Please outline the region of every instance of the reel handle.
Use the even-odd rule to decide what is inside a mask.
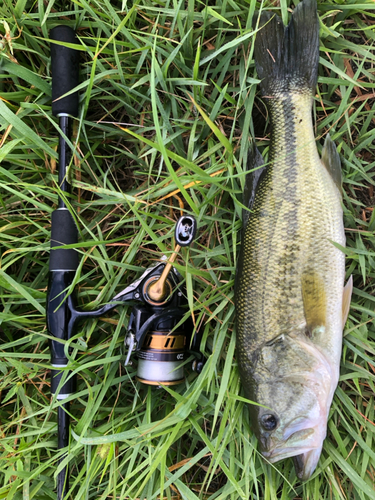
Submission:
[[[172,255],[165,266],[162,274],[158,280],[150,285],[147,292],[149,298],[157,303],[162,301],[168,294],[166,286],[166,282],[172,268],[172,266],[181,248],[191,245],[195,237],[197,229],[197,224],[195,218],[191,216],[181,216],[176,223],[175,234],[176,246]]]
[[[54,116],[69,115],[76,117],[78,116],[79,97],[77,91],[61,99],[59,98],[77,87],[79,82],[79,52],[74,49],[53,43],[51,45],[51,61],[52,83],[52,112]],[[67,26],[61,25],[51,29],[50,36],[52,40],[73,44],[77,43],[76,35],[74,30]]]

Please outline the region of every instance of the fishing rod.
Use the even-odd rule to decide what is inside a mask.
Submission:
[[[64,245],[76,244],[78,240],[78,231],[74,220],[68,208],[70,189],[68,170],[71,160],[71,151],[66,139],[71,139],[72,117],[78,117],[79,97],[77,91],[65,97],[60,98],[72,90],[78,85],[79,77],[79,55],[78,51],[56,44],[51,44],[52,100],[52,112],[54,116],[58,117],[60,129],[58,157],[58,183],[60,191],[58,199],[58,208],[52,213],[51,224],[51,248],[49,266],[49,279],[46,310],[47,328],[51,337],[57,340],[50,340],[51,360],[51,392],[61,403],[58,408],[58,450],[65,448],[69,445],[69,402],[63,402],[74,390],[75,381],[73,377],[67,378],[66,382],[61,386],[63,370],[69,364],[63,341],[69,341],[68,326],[71,316],[69,302],[66,298],[79,264],[79,258],[77,250],[60,248]],[[75,31],[66,26],[57,26],[50,31],[50,38],[59,42],[76,43]],[[65,466],[57,476],[57,500],[64,498],[69,489],[68,470]],[[62,456],[61,461],[66,457]]]
[[[129,285],[104,306],[94,311],[83,311],[77,308],[74,291],[69,293],[79,262],[77,249],[63,247],[78,244],[78,231],[73,217],[69,209],[71,191],[68,172],[72,157],[67,138],[70,142],[72,119],[78,117],[79,97],[77,92],[70,92],[77,87],[79,80],[79,52],[60,44],[51,43],[52,94],[52,114],[59,118],[60,129],[59,146],[58,179],[59,190],[58,207],[52,214],[51,225],[51,245],[47,299],[47,328],[50,336],[51,362],[51,392],[60,403],[58,407],[58,450],[67,449],[69,442],[69,401],[65,400],[74,393],[76,380],[67,369],[71,350],[66,344],[71,340],[78,322],[85,318],[102,316],[121,304],[136,303],[131,310],[125,341],[126,355],[125,366],[131,363],[130,358],[133,352],[138,359],[136,379],[145,384],[158,386],[180,384],[184,379],[184,365],[188,355],[193,354],[192,370],[201,373],[205,360],[200,350],[201,334],[195,331],[192,319],[187,313],[187,299],[182,277],[173,265],[181,248],[191,245],[196,234],[197,227],[195,219],[188,215],[181,216],[177,222],[174,234],[176,245],[169,261],[164,260],[146,269],[139,279]],[[66,26],[58,26],[50,31],[50,39],[62,43],[77,44],[75,31]],[[69,490],[68,467],[64,466],[57,476],[57,500],[68,498]],[[60,459],[60,463],[67,455],[66,451]]]

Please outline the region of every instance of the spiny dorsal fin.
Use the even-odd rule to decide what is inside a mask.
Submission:
[[[327,303],[323,280],[315,271],[311,270],[306,272],[302,276],[302,294],[307,330],[307,334],[311,337],[315,329],[326,325]]]
[[[321,160],[324,165],[341,193],[342,193],[342,179],[341,162],[335,145],[328,133],[323,147]]]
[[[261,154],[257,148],[253,139],[248,153],[247,164],[247,170],[248,172],[246,176],[245,186],[243,196],[243,205],[249,209],[252,209],[256,193],[257,187],[262,176],[266,169],[266,167],[264,164],[264,160]],[[245,229],[249,216],[249,210],[243,209],[243,226]]]
[[[351,299],[353,287],[353,280],[352,275],[351,275],[346,284],[343,290],[342,312],[343,327],[345,326],[348,316],[350,308]]]

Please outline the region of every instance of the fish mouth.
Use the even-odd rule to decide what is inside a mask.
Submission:
[[[262,455],[271,463],[275,463],[279,461],[283,460],[287,458],[294,457],[304,456],[306,455],[316,448],[307,447],[302,449],[301,446],[296,446],[294,447],[285,447],[282,449],[277,449],[267,452],[262,450]]]
[[[265,457],[272,463],[276,462],[283,459],[305,453],[320,446],[320,442],[317,438],[317,433],[313,427],[299,429],[295,427],[293,433],[284,433],[283,439],[279,440],[277,438],[270,436],[261,438],[261,451],[264,457]]]
[[[314,457],[316,454],[318,460],[322,448],[322,444],[324,437],[320,435],[314,427],[303,428],[291,433],[284,433],[284,440],[275,443],[271,437],[263,441],[262,452],[263,456],[273,463],[277,462],[284,459],[292,457],[295,459],[295,464],[298,477],[306,475],[304,471],[311,468],[310,464],[314,462]],[[296,424],[295,429],[298,428],[298,423],[296,418]]]
[[[272,464],[287,458],[293,458],[296,473],[299,479],[306,482],[311,476],[316,468],[322,451],[322,444],[315,446],[308,446],[304,447],[298,446],[293,446],[280,448],[276,448],[271,451],[262,451],[262,455]]]
[[[302,454],[293,457],[294,464],[297,476],[303,481],[307,481],[311,476],[316,468],[318,464],[322,449],[322,445],[321,447],[314,449]]]

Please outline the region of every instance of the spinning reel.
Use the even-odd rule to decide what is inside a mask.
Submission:
[[[181,306],[186,305],[185,291],[181,281],[181,276],[172,265],[176,258],[181,247],[190,245],[196,233],[196,223],[194,218],[190,216],[182,216],[176,224],[175,233],[176,247],[168,263],[161,263],[146,270],[138,280],[116,296],[113,300],[129,300],[129,294],[142,303],[133,307],[130,316],[127,335],[125,339],[125,344],[128,350],[125,365],[130,364],[130,356],[134,351],[138,359],[137,379],[144,384],[153,385],[173,385],[184,381],[184,370],[183,365],[188,351],[192,352],[199,360],[195,360],[192,366],[193,370],[200,372],[203,366],[202,356],[199,350],[200,337],[196,334],[192,337],[193,325],[190,317],[184,321],[187,310]]]

